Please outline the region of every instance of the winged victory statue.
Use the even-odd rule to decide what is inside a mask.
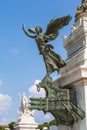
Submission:
[[[43,33],[42,30],[43,29],[39,26],[34,27],[36,28],[30,28],[27,30],[26,31],[25,26],[23,23],[22,27],[25,34],[29,37],[35,39],[39,52],[39,54],[43,56],[44,61],[46,69],[46,75],[50,75],[52,72],[57,71],[59,72],[59,69],[65,66],[66,64],[64,60],[62,60],[61,56],[57,54],[57,53],[52,50],[54,49],[53,45],[49,44],[48,43],[48,42],[56,39],[59,34],[59,30],[61,29],[69,23],[71,19],[71,16],[69,15],[59,18],[55,19],[53,19],[48,23],[47,27],[46,32]]]

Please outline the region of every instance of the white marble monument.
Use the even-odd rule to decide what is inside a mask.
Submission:
[[[57,80],[54,83],[56,87],[66,88],[70,88],[72,87],[76,88],[77,99],[78,103],[80,106],[85,112],[85,117],[84,119],[79,121],[80,122],[75,123],[73,127],[59,126],[59,130],[87,130],[87,0],[82,0],[82,4],[81,6],[77,8],[75,19],[76,17],[75,22],[72,28],[69,36],[67,37],[63,36],[64,46],[67,52],[67,58],[66,63],[67,63],[65,67],[61,69],[60,73],[61,75],[61,77]]]
[[[34,118],[31,108],[31,107],[26,96],[25,97],[25,93],[23,93],[20,97],[21,106],[20,107],[18,113],[18,120],[14,127],[15,130],[36,130],[37,126],[38,126],[35,121]]]

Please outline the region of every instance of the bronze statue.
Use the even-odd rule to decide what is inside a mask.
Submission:
[[[53,50],[54,47],[50,44],[46,44],[50,41],[55,40],[59,33],[59,30],[63,28],[64,26],[68,24],[71,19],[71,16],[67,15],[68,16],[60,17],[62,18],[53,19],[50,21],[48,25],[45,33],[42,33],[42,28],[39,26],[35,27],[35,29],[31,28],[30,28],[26,31],[23,23],[22,27],[23,29],[23,30],[28,37],[35,39],[36,43],[37,43],[38,49],[40,53],[41,56],[42,54],[45,63],[47,74],[48,75],[56,70],[59,71],[60,68],[65,66],[67,64],[62,59],[60,55],[56,54]]]
[[[41,110],[46,113],[47,112],[51,112],[55,118],[57,122],[57,125],[73,126],[73,124],[80,120],[80,119],[84,119],[85,115],[84,111],[79,107],[77,105],[77,101],[76,92],[73,88],[69,89],[60,88],[58,89],[53,86],[52,79],[50,76],[51,73],[57,70],[58,71],[60,71],[58,70],[66,65],[66,64],[64,60],[62,60],[61,56],[54,52],[53,49],[54,47],[50,44],[46,44],[50,41],[55,40],[59,33],[59,30],[63,28],[64,26],[68,24],[71,19],[71,16],[67,15],[68,16],[60,17],[62,18],[53,19],[50,21],[48,25],[45,33],[42,33],[42,28],[39,26],[38,26],[33,29],[34,28],[30,28],[26,31],[25,27],[26,26],[22,25],[23,30],[28,37],[35,39],[40,55],[42,55],[45,63],[46,69],[47,72],[45,77],[43,78],[41,82],[36,85],[39,92],[40,88],[44,88],[46,92],[46,97],[44,98],[30,98],[31,102],[31,109],[34,109]]]

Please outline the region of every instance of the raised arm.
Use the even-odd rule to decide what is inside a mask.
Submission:
[[[36,35],[33,35],[26,30],[25,31],[25,26],[26,25],[22,24],[22,28],[24,32],[27,36],[32,38],[36,38]]]

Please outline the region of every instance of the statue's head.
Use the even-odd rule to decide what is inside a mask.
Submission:
[[[36,26],[35,30],[37,33],[38,34],[42,32],[42,28],[40,26]]]

